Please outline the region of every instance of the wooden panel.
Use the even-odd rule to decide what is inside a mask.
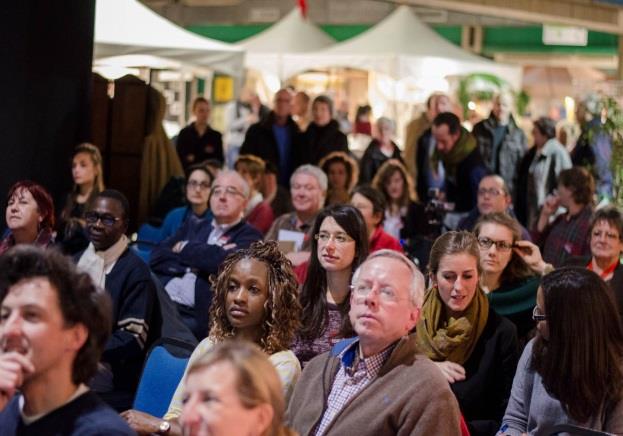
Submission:
[[[97,73],[93,73],[91,83],[91,99],[92,103],[91,114],[91,142],[98,147],[103,154],[106,154],[107,145],[108,141],[111,101],[108,95],[108,91],[109,81]]]
[[[142,156],[135,156],[114,154],[109,157],[111,171],[110,176],[107,182],[107,187],[118,190],[124,193],[128,199],[130,206],[130,232],[136,231],[138,226],[137,221],[137,216],[139,200],[140,179],[140,175]]]
[[[142,154],[145,134],[145,125],[146,113],[145,109],[147,94],[147,85],[141,80],[133,76],[124,76],[114,82],[114,97],[112,105],[112,114],[110,150],[113,153],[126,153],[138,155]]]

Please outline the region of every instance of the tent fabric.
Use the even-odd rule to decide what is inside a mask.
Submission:
[[[235,76],[242,75],[243,49],[232,45],[202,37],[180,27],[157,14],[136,0],[98,0],[96,4],[94,59],[125,55],[149,55],[181,62],[193,66],[206,67]]]
[[[335,43],[334,39],[301,15],[299,8],[295,8],[279,21],[264,31],[240,42],[236,45],[246,51],[245,66],[262,72],[277,75],[281,80],[286,78],[283,60],[286,55],[312,52],[325,49]]]
[[[404,5],[397,8],[383,20],[364,33],[322,51],[288,56],[284,59],[284,75],[288,77],[312,68],[347,67],[371,70],[388,75],[397,80],[409,77],[419,78],[469,74],[470,73],[489,73],[494,74],[506,80],[515,88],[519,87],[521,80],[521,68],[497,63],[464,50],[447,41],[422,22],[409,7]]]

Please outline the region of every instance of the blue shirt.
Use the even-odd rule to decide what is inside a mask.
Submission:
[[[278,165],[279,175],[279,184],[283,186],[288,186],[291,173],[292,151],[291,149],[292,139],[287,125],[281,126],[274,124],[272,126],[272,130],[276,140],[279,154],[279,161]]]

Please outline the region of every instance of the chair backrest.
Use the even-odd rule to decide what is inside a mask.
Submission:
[[[139,383],[133,406],[134,409],[148,413],[153,416],[160,417],[164,416],[175,391],[183,375],[193,347],[184,342],[163,338],[155,343],[148,354]]]

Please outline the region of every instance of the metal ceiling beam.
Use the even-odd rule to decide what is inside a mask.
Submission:
[[[558,24],[584,27],[593,30],[623,35],[623,8],[587,0],[549,0],[545,1],[525,0],[401,0],[396,3],[433,8],[478,15],[486,15],[535,23]]]

